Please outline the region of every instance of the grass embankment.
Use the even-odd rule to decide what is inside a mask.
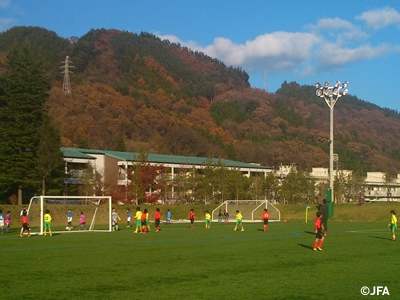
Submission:
[[[333,222],[386,222],[389,218],[389,211],[393,209],[400,214],[400,202],[382,202],[380,203],[366,203],[360,206],[353,204],[335,204],[334,209],[334,216],[329,220]],[[192,207],[196,213],[196,219],[200,220],[204,219],[204,214],[207,209],[210,213],[218,206],[214,205],[160,205],[156,206],[150,205],[142,205],[141,209],[148,208],[151,214],[155,211],[156,207],[160,208],[164,219],[167,209],[170,209],[172,213],[172,219],[176,220],[183,219],[187,219],[188,213]],[[300,222],[305,221],[305,204],[279,204],[275,206],[281,211],[281,219],[290,222]],[[4,216],[9,211],[11,211],[12,221],[19,221],[19,216],[22,206],[14,205],[0,205]],[[114,205],[123,220],[125,219],[125,212],[128,207],[134,216],[136,205],[126,205],[122,206]],[[308,209],[308,220],[314,220],[319,205],[314,204]]]
[[[400,202],[383,202],[379,203],[366,203],[360,206],[355,204],[334,204],[334,216],[329,220],[333,222],[387,222],[390,217],[390,210],[395,210],[396,212],[400,212]],[[305,221],[305,205],[301,204],[297,205],[279,205],[275,206],[281,211],[281,219],[285,219],[289,222],[296,221]],[[318,210],[318,205],[312,205],[308,211],[308,219],[313,221],[315,218],[315,214]]]

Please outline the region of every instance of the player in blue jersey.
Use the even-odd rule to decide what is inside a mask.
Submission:
[[[172,215],[172,213],[168,208],[166,215],[166,224],[170,224]]]
[[[67,230],[71,230],[73,228],[72,223],[72,213],[70,209],[69,209],[67,213]]]
[[[128,209],[126,210],[127,226],[128,228],[131,227],[131,222],[130,224],[131,220],[131,214],[130,209]]]
[[[3,234],[4,227],[5,221],[4,217],[2,213],[2,210],[0,210],[0,234]]]

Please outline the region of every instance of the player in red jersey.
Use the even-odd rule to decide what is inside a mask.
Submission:
[[[141,233],[147,233],[147,221],[146,223],[147,218],[147,214],[148,210],[146,209],[144,209],[143,214],[141,216]]]
[[[324,229],[322,221],[322,215],[319,211],[318,213],[317,211],[316,216],[317,217],[314,224],[314,230],[316,234],[316,238],[314,242],[313,250],[315,251],[320,250],[318,251],[322,251],[322,246],[324,239]]]
[[[188,215],[188,216],[190,220],[191,225],[190,226],[191,228],[195,228],[194,227],[195,214],[194,209],[191,209]]]
[[[155,223],[156,232],[159,232],[160,230],[160,225],[161,213],[159,208],[156,208],[156,211],[154,215]]]
[[[264,209],[263,213],[262,214],[262,219],[264,226],[264,232],[267,232],[268,230],[268,222],[270,218],[270,215],[267,209]]]
[[[23,237],[23,234],[26,230],[29,238],[30,236],[30,234],[29,219],[26,211],[24,211],[21,218],[22,227],[21,231],[20,236]]]

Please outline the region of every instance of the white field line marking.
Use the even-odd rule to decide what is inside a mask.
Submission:
[[[346,232],[353,233],[371,233],[375,232],[388,231],[388,229],[373,229],[371,230],[358,230],[348,231]]]

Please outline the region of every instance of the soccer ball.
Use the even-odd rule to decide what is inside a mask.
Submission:
[[[67,225],[66,230],[70,230],[70,226],[69,228]]]

